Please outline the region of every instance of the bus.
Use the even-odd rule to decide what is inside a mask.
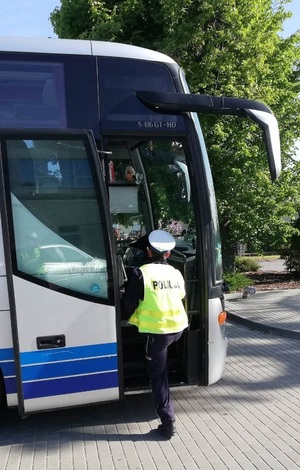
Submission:
[[[0,397],[2,406],[17,407],[21,416],[31,413],[123,399],[130,392],[149,387],[146,377],[143,338],[135,327],[129,325],[122,312],[122,295],[133,269],[142,264],[146,255],[147,235],[154,229],[165,229],[175,237],[176,245],[169,260],[184,276],[187,293],[185,303],[189,324],[180,341],[169,353],[169,377],[171,385],[189,384],[206,386],[219,380],[223,374],[227,352],[226,319],[223,290],[221,246],[215,197],[209,162],[198,117],[202,113],[228,114],[250,119],[261,127],[272,180],[280,174],[280,145],[277,121],[269,108],[260,102],[234,98],[190,94],[184,73],[175,61],[163,54],[130,45],[84,40],[1,38],[0,42],[0,195],[1,232],[0,241]]]

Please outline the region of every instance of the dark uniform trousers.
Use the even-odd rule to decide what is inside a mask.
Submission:
[[[157,414],[160,418],[163,424],[167,424],[175,421],[175,416],[173,404],[170,395],[168,376],[167,363],[168,347],[173,343],[179,340],[183,332],[178,333],[162,334],[148,334],[146,344],[147,373],[150,380],[152,392],[155,400]]]

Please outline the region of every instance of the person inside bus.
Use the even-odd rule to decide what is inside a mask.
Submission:
[[[161,230],[153,230],[148,237],[148,260],[141,266],[133,271],[125,290],[122,301],[124,313],[130,324],[137,326],[140,333],[145,334],[146,338],[145,354],[147,362],[147,373],[150,381],[156,407],[156,412],[161,421],[157,429],[165,438],[170,438],[176,433],[174,408],[170,394],[168,379],[167,362],[168,347],[173,343],[179,340],[188,323],[187,315],[182,301],[185,296],[184,280],[179,270],[169,265],[167,260],[175,246],[175,241],[169,233]]]
[[[134,168],[130,165],[126,167],[125,172],[125,178],[128,183],[134,183],[135,181],[135,172]]]
[[[24,245],[22,250],[17,251],[17,255],[18,269],[33,276],[37,276],[44,273],[44,263],[42,259],[40,247],[38,242],[38,238],[37,233],[33,231],[24,235]]]

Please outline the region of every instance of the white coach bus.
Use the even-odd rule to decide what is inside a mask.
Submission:
[[[177,240],[169,262],[181,270],[185,278],[187,294],[185,302],[190,325],[179,342],[170,353],[170,382],[205,385],[216,382],[223,374],[227,351],[220,240],[214,191],[205,145],[196,113],[230,114],[249,118],[262,127],[272,180],[280,174],[280,148],[277,121],[269,109],[259,102],[233,98],[191,95],[181,69],[171,58],[156,52],[132,46],[113,43],[74,40],[2,38],[0,42],[0,194],[0,395],[2,405],[18,406],[20,415],[33,412],[121,399],[127,391],[147,386],[143,345],[136,328],[128,325],[122,314],[121,302],[124,286],[133,269],[145,260],[145,242],[147,234],[158,228],[169,230]]]

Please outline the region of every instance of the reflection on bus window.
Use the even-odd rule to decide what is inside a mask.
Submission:
[[[118,244],[120,254],[126,254],[124,261],[126,265],[137,263],[144,258],[138,248],[135,254],[125,251],[129,243],[150,232],[153,226],[170,232],[176,239],[178,251],[194,254],[196,241],[194,213],[191,197],[191,189],[183,142],[171,139],[163,139],[140,142],[132,144],[127,142],[124,146],[111,144],[112,158],[114,165],[115,181],[109,185],[110,201],[110,208],[112,216],[115,238]],[[134,172],[134,185],[127,186],[124,181],[124,171],[132,168]],[[153,208],[149,214],[149,207]]]
[[[0,114],[0,127],[9,128],[66,128],[65,98],[64,89],[64,71],[62,63],[55,63],[9,60],[11,61],[1,61],[0,66],[0,99],[1,103]]]
[[[16,140],[7,142],[8,163],[11,170],[10,177],[12,211],[18,270],[39,280],[81,293],[106,299],[108,295],[108,275],[106,253],[106,238],[103,232],[103,223],[95,191],[95,187],[92,183],[92,175],[84,144],[80,141],[33,140],[27,141]]]

